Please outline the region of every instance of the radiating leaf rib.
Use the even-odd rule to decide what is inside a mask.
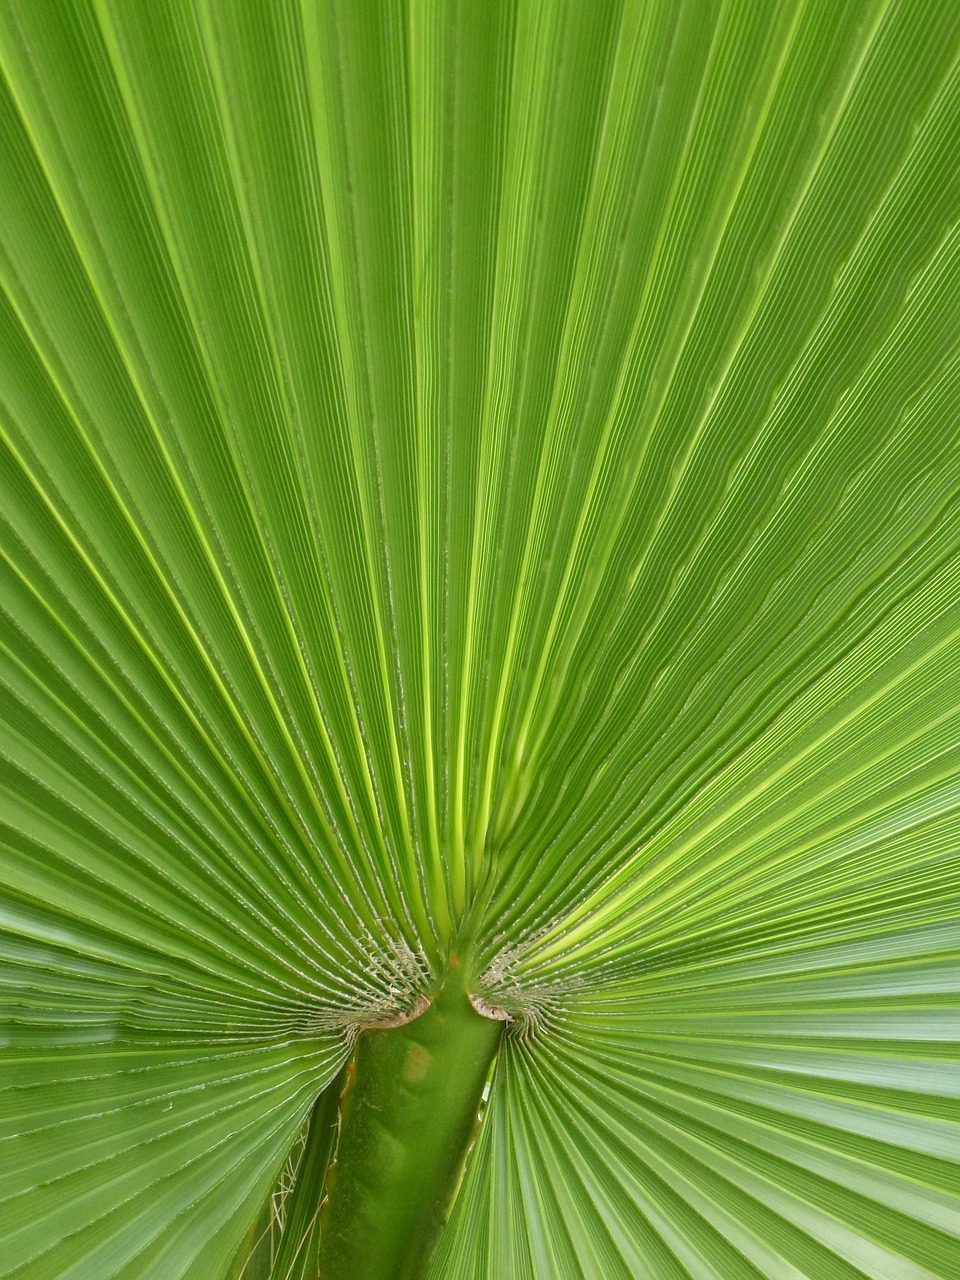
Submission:
[[[339,1118],[338,1109],[346,1072],[341,1070],[326,1086],[313,1106],[304,1138],[303,1149],[297,1164],[292,1191],[285,1197],[283,1227],[273,1259],[270,1275],[278,1280],[310,1280],[317,1272],[318,1252],[320,1237],[319,1206],[323,1196],[326,1178],[337,1144]]]

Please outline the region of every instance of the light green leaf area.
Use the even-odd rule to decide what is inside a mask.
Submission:
[[[430,1272],[434,1280],[922,1278],[960,1275],[960,6],[947,0],[488,0],[0,0],[0,1276],[18,1280],[259,1280],[269,1274],[285,1169],[312,1104],[343,1066],[358,1026],[410,1008],[455,947],[472,956],[482,998],[512,1014],[476,1145]]]
[[[171,1275],[223,1274],[224,1259],[259,1209],[263,1194],[292,1145],[335,1053],[289,1041],[267,1046],[217,1048],[189,1043],[177,1048],[150,1049],[65,1042],[63,1034],[55,1050],[5,1052],[0,1109],[2,1168],[4,1274],[27,1277],[117,1276],[132,1280],[162,1280]]]

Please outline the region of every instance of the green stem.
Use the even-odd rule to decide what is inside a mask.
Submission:
[[[403,1027],[365,1031],[359,1036],[354,1062],[354,1078],[342,1101],[341,1133],[336,1160],[330,1171],[327,1201],[321,1216],[320,1280],[413,1280],[425,1274],[429,1259],[452,1202],[475,1129],[483,1087],[499,1045],[502,1024],[480,1017],[469,1003],[462,972],[454,960],[427,1011]]]
[[[311,1113],[304,1148],[298,1165],[293,1189],[286,1203],[283,1229],[271,1274],[273,1280],[314,1280],[318,1263],[317,1251],[319,1237],[318,1206],[337,1134],[339,1101],[346,1075],[344,1067],[318,1097]]]

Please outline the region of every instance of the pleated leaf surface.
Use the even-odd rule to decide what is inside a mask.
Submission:
[[[936,0],[281,0],[0,0],[0,1276],[18,1280],[266,1279],[305,1120],[365,1022],[410,1008],[451,946],[469,934],[483,997],[512,1015],[461,1189],[432,1264],[433,1279],[951,1280],[960,1260],[960,5]]]

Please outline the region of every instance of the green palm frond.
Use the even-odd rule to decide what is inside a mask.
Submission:
[[[960,11],[950,0],[243,0],[0,0],[0,1276],[18,1280],[308,1280],[318,1273],[324,1188],[351,1201],[340,1222],[378,1221],[327,1160],[344,1069],[358,1042],[395,1055],[427,1030],[395,1032],[458,972],[480,1012],[507,1019],[475,1142],[435,1254],[415,1263],[436,1280],[809,1277],[919,1280],[960,1275]]]

